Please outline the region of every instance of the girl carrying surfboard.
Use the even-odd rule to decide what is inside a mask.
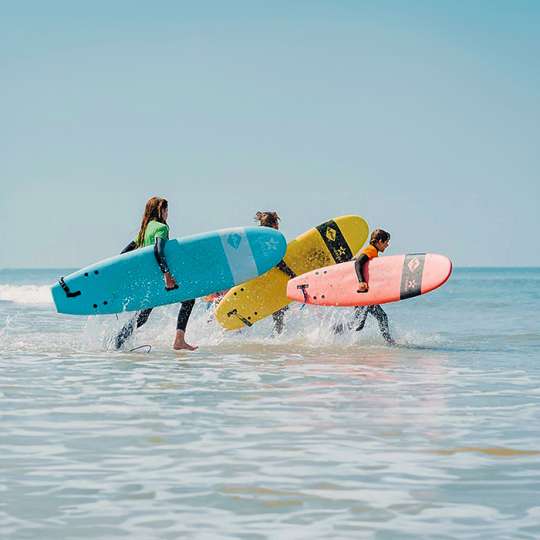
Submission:
[[[146,204],[139,232],[135,240],[131,242],[120,253],[126,253],[141,247],[154,245],[154,254],[158,265],[163,274],[166,289],[171,290],[178,287],[175,280],[170,271],[164,253],[165,244],[169,238],[169,228],[167,224],[168,212],[168,201],[158,197],[151,197]],[[187,300],[181,303],[177,320],[176,333],[173,348],[177,350],[194,350],[198,348],[185,342],[185,331],[195,300]],[[139,311],[121,330],[116,337],[115,344],[116,349],[120,349],[124,343],[132,334],[135,328],[139,328],[146,323],[153,308],[149,308]]]

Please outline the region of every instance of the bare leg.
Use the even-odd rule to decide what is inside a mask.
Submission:
[[[187,350],[192,351],[198,348],[185,342],[185,332],[188,321],[195,302],[195,300],[189,300],[182,302],[178,316],[177,323],[177,328],[175,338],[173,345],[173,349],[178,350]]]

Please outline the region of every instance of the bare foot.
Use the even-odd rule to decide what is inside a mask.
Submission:
[[[176,350],[184,350],[193,351],[197,349],[198,347],[197,346],[193,346],[185,342],[185,333],[181,330],[177,330],[175,340],[173,345],[173,349]]]
[[[185,350],[194,351],[198,349],[198,348],[199,347],[190,345],[184,341],[185,342],[177,343],[175,340],[173,347],[174,350]]]

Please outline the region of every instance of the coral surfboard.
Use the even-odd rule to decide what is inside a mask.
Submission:
[[[199,297],[240,284],[266,272],[281,260],[286,251],[286,240],[278,230],[260,227],[246,227],[220,230],[166,241],[165,254],[170,270],[178,285],[178,289],[166,290],[162,274],[155,259],[153,246],[142,248],[98,262],[62,278],[52,288],[52,294],[58,313],[85,315],[109,314],[143,309]]]
[[[378,257],[364,264],[363,273],[369,287],[368,292],[360,292],[358,288],[358,279],[353,261],[331,266],[306,273],[288,282],[287,295],[289,299],[304,303],[328,306],[357,306],[379,304],[394,302],[427,293],[443,285],[448,279],[452,271],[452,263],[447,257],[439,254],[425,253]]]

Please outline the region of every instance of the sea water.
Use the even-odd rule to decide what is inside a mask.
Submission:
[[[352,309],[292,306],[286,314],[284,334],[273,336],[271,319],[236,333],[224,333],[213,319],[211,306],[198,300],[188,327],[187,340],[200,348],[194,353],[174,353],[171,348],[178,306],[159,307],[120,353],[111,348],[113,336],[131,315],[85,318],[55,314],[49,291],[50,284],[70,270],[0,270],[0,537],[8,539],[113,539],[240,538],[511,539],[540,538],[540,269],[457,269],[444,287],[427,295],[385,306],[398,347],[389,347],[382,341],[375,319],[369,318],[364,331],[334,335],[333,325],[350,320]]]

